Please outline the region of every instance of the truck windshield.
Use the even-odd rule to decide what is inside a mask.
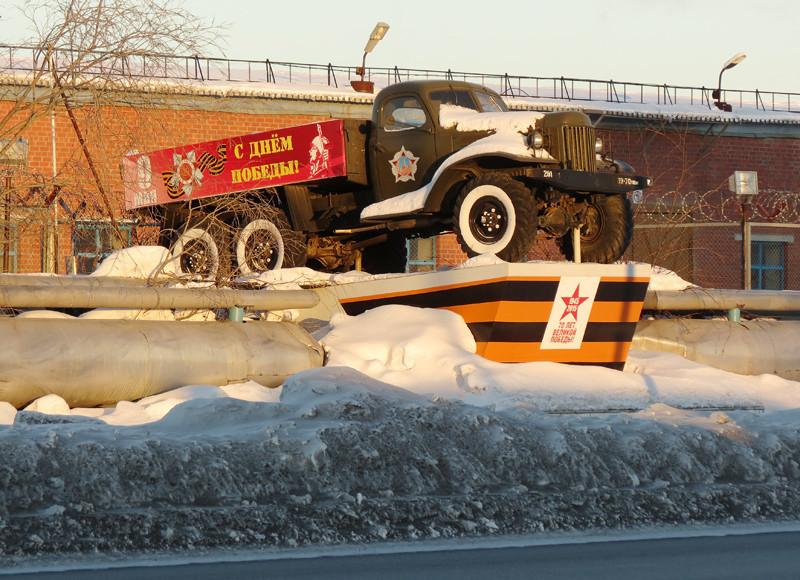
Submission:
[[[442,104],[448,104],[462,107],[477,111],[480,111],[478,105],[470,92],[466,90],[440,90],[429,92],[429,98],[432,103],[438,107]]]
[[[486,92],[476,91],[475,94],[484,112],[505,112],[508,110],[504,102],[495,95]]]
[[[454,90],[450,89],[433,91],[429,95],[429,99],[437,106],[441,106],[441,104],[447,104],[459,106],[479,112],[491,112],[508,111],[504,103],[488,92],[479,91],[475,91],[474,96],[472,92],[467,90]]]

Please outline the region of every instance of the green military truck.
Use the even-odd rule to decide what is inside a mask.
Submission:
[[[360,267],[372,273],[402,271],[405,265],[405,239],[454,232],[467,255],[490,253],[511,262],[523,259],[537,235],[555,239],[567,259],[574,257],[574,229],[578,227],[582,260],[609,263],[620,259],[632,239],[633,217],[627,193],[651,186],[651,178],[635,175],[627,164],[606,157],[589,118],[581,112],[509,112],[501,96],[485,87],[465,82],[429,80],[395,83],[376,94],[371,120],[333,120],[125,157],[123,164],[126,204],[131,209],[155,213],[162,225],[162,243],[171,249],[183,273],[206,277],[256,273],[275,268],[308,265],[331,271]]]

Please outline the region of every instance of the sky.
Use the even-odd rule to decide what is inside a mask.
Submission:
[[[733,0],[723,3],[706,0],[609,0],[602,2],[583,0],[563,0],[547,3],[535,0],[509,0],[491,7],[473,8],[451,2],[410,0],[402,3],[368,0],[350,0],[340,4],[311,0],[301,3],[279,2],[193,0],[189,8],[199,16],[229,23],[226,55],[231,58],[359,66],[369,33],[379,20],[390,24],[390,31],[367,58],[367,66],[461,71],[549,77],[567,77],[688,86],[715,87],[724,62],[741,51],[748,56],[744,62],[724,73],[724,86],[732,89],[800,92],[797,63],[800,59],[800,37],[797,33],[800,5],[790,0]]]
[[[800,92],[796,63],[800,60],[799,5],[791,0],[730,0],[724,3],[701,0],[607,0],[603,2],[584,0],[563,0],[547,3],[534,0],[509,0],[495,6],[469,7],[451,2],[409,0],[400,4],[373,0],[350,0],[340,3],[307,0],[302,3],[247,0],[193,0],[183,5],[200,18],[227,24],[224,56],[235,59],[360,66],[367,37],[378,20],[390,24],[390,31],[367,58],[367,66],[441,70],[548,77],[565,77],[715,88],[722,65],[736,53],[746,53],[747,60],[723,74],[723,87],[751,91]],[[21,2],[4,1],[0,3],[0,36],[6,43],[22,37],[24,26],[13,7]]]

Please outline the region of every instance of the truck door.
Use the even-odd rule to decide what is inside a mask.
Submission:
[[[394,97],[384,102],[380,114],[380,122],[376,124],[370,139],[371,167],[370,169],[375,190],[376,202],[418,189],[430,178],[429,171],[436,160],[435,130],[431,116],[416,96],[410,94]]]

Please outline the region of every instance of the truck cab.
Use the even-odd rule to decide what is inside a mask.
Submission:
[[[370,159],[370,171],[376,201],[382,201],[417,189],[423,184],[428,183],[443,159],[468,144],[488,134],[477,132],[467,134],[441,126],[439,116],[441,104],[448,104],[479,112],[500,112],[508,110],[499,96],[479,86],[447,81],[411,81],[393,85],[383,90],[376,96],[372,116],[372,128],[369,139],[368,152]]]

